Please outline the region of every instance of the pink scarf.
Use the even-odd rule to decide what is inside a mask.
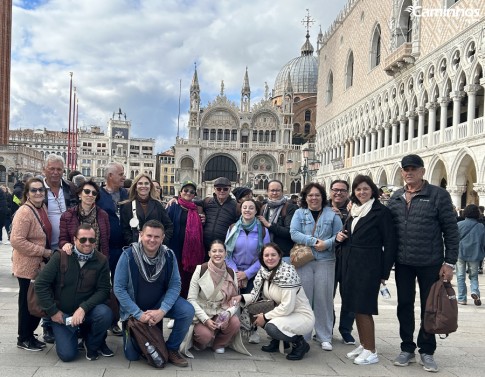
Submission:
[[[208,268],[215,287],[217,287],[222,279],[225,277],[225,279],[221,287],[221,291],[224,297],[221,306],[223,309],[227,309],[233,305],[229,301],[230,299],[238,294],[238,292],[236,284],[230,273],[225,273],[227,272],[227,268],[225,263],[223,263],[222,268],[218,268],[210,259],[208,262]]]
[[[182,264],[184,271],[190,272],[194,272],[197,265],[203,263],[205,253],[203,241],[203,234],[202,223],[198,214],[197,207],[193,202],[189,202],[179,197],[178,202],[180,205],[188,210],[184,242],[182,252]]]

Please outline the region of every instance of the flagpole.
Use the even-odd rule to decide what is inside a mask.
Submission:
[[[77,161],[78,141],[78,120],[79,108],[78,103],[78,99],[77,97],[76,104],[76,113],[75,132],[75,136],[74,155],[74,170],[77,170]]]
[[[70,171],[74,171],[74,159],[75,143],[74,145],[75,139],[75,129],[76,109],[76,87],[74,86],[73,106],[72,121],[72,132],[73,130],[71,137],[71,151],[70,168],[69,166]]]
[[[67,174],[71,173],[70,172],[70,163],[71,143],[71,127],[72,97],[72,80],[73,72],[70,72],[70,93],[69,106],[68,123],[68,127],[67,154],[67,159],[66,163],[67,169]]]

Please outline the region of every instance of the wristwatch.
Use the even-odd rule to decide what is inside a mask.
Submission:
[[[455,268],[455,265],[450,263],[445,262],[444,264],[452,268]]]

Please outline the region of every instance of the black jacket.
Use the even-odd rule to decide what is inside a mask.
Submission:
[[[77,205],[79,201],[77,196],[76,193],[77,188],[76,187],[72,182],[65,181],[64,179],[61,179],[61,185],[63,192],[64,199],[65,201],[66,209]],[[45,197],[44,202],[47,208],[48,206],[48,196],[46,193]]]
[[[288,201],[283,205],[287,207],[282,209],[278,217],[277,221],[268,228],[272,242],[276,242],[283,252],[283,257],[290,257],[290,251],[294,244],[291,238],[290,231],[290,226],[292,218],[295,212],[298,208],[298,206],[294,204]],[[265,204],[261,209],[260,214],[264,216],[269,221],[269,210],[266,210],[268,204]]]
[[[5,220],[7,216],[7,212],[8,208],[7,203],[7,198],[5,193],[1,188],[0,191],[0,230],[1,232],[4,225]]]
[[[137,200],[136,211],[137,217],[139,221],[139,228],[132,228],[129,223],[133,216],[132,207],[132,201],[128,202],[122,205],[120,209],[120,221],[124,239],[125,246],[129,246],[133,242],[138,242],[138,238],[139,234],[138,229],[142,229],[143,225],[149,220],[157,220],[163,224],[165,230],[164,233],[165,235],[163,244],[168,245],[173,234],[173,224],[161,202],[153,199],[150,199],[147,204],[147,213],[145,214],[140,203]]]
[[[205,200],[193,202],[197,205],[202,207],[205,213],[206,219],[203,232],[205,249],[208,250],[212,241],[218,239],[224,242],[229,226],[237,221],[239,217],[237,214],[237,201],[229,197],[228,197],[224,203],[220,204],[215,193],[212,198],[205,198]]]
[[[388,207],[392,214],[398,237],[397,263],[415,266],[434,266],[446,262],[454,265],[457,260],[459,244],[459,235],[456,217],[449,193],[444,189],[424,181],[422,189],[412,199],[408,210],[404,196],[404,189],[400,189],[393,194],[388,203]]]

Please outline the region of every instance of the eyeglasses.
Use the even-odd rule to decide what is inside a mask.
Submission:
[[[85,244],[88,240],[90,242],[88,243],[94,244],[96,242],[96,238],[86,237],[80,237],[82,238],[78,238],[78,239],[81,244]]]
[[[84,194],[88,195],[91,194],[93,195],[91,196],[95,196],[94,197],[98,195],[98,192],[94,190],[88,189],[83,189]]]
[[[182,191],[185,193],[189,193],[190,194],[195,195],[196,191],[191,189],[184,188]]]
[[[139,182],[141,181],[137,182],[137,185],[140,186],[149,186],[150,184],[150,182]]]
[[[216,190],[220,192],[220,191],[224,191],[225,192],[229,191],[229,187],[216,187]]]
[[[41,188],[30,188],[29,191],[30,193],[34,193],[34,194],[38,192],[40,193],[44,193],[45,192],[45,188],[43,187],[39,187]]]
[[[276,193],[283,191],[279,189],[271,189],[273,190],[269,190],[269,192]]]
[[[342,193],[346,193],[349,191],[346,189],[333,189],[332,187],[331,191],[334,193],[339,193],[344,194]]]

